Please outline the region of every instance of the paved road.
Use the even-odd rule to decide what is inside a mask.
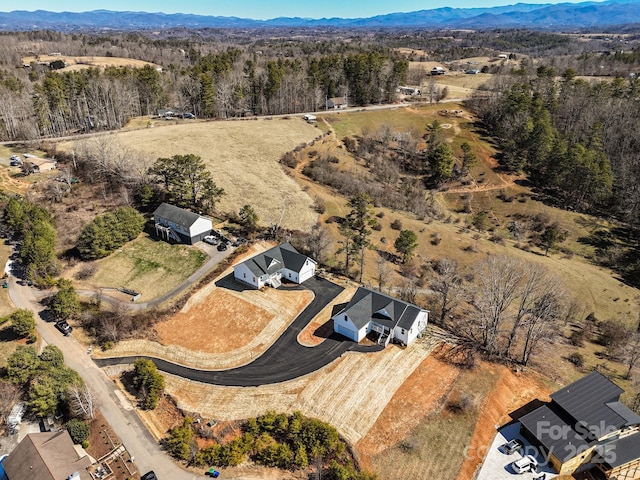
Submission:
[[[161,371],[204,383],[229,386],[255,386],[278,383],[294,379],[316,371],[334,361],[347,351],[370,352],[380,350],[382,347],[365,347],[334,334],[316,347],[303,347],[297,340],[297,336],[312,319],[332,300],[344,289],[328,280],[315,277],[306,281],[304,287],[311,289],[315,295],[314,299],[299,315],[288,328],[265,353],[249,364],[224,371],[198,370],[156,358],[135,356],[101,359],[94,360],[99,366],[103,366],[133,363],[138,358],[151,358]]]
[[[36,314],[38,332],[46,343],[58,346],[62,351],[67,365],[77,371],[86,383],[96,393],[101,411],[132,456],[135,457],[135,463],[142,474],[152,469],[161,474],[160,478],[168,478],[180,480],[196,480],[204,477],[183,470],[172,461],[161,449],[140,420],[135,412],[125,407],[115,394],[117,388],[101,369],[91,360],[85,348],[70,337],[65,337],[50,323],[43,321],[38,315],[43,309],[34,295],[34,289],[18,284],[13,275],[10,280],[9,295],[16,308],[29,308]]]

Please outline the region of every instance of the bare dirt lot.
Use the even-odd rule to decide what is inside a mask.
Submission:
[[[317,215],[312,208],[312,200],[295,181],[286,175],[278,162],[282,155],[299,145],[308,142],[321,135],[321,131],[298,118],[287,119],[204,122],[163,126],[117,134],[123,145],[148,155],[153,158],[168,157],[178,154],[194,154],[200,156],[208,166],[217,185],[225,189],[225,193],[218,207],[221,212],[237,212],[244,204],[251,204],[259,215],[261,224],[267,225],[279,220],[282,203],[286,205],[282,224],[291,229],[307,230],[317,221]]]
[[[223,288],[214,288],[207,291],[208,295],[195,302],[190,301],[184,309],[165,322],[159,324],[155,327],[158,334],[158,341],[165,345],[176,345],[207,353],[225,353],[247,345],[255,338],[277,317],[283,317],[292,320],[312,299],[312,293],[308,291],[291,291],[270,289],[258,290],[244,290],[241,295],[232,290]]]

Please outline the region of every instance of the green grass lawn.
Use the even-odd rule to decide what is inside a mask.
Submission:
[[[150,238],[146,233],[126,245],[117,252],[104,259],[97,261],[97,271],[88,281],[95,287],[125,287],[141,293],[141,301],[148,301],[160,296],[176,287],[198,269],[205,261],[207,257],[205,253],[192,246],[180,245],[172,245],[166,242]]]
[[[448,123],[447,119],[438,115],[437,111],[443,109],[452,109],[459,108],[454,104],[448,104],[444,106],[441,103],[417,107],[400,107],[393,109],[328,115],[324,117],[333,127],[339,140],[346,136],[360,135],[363,127],[375,133],[382,125],[390,125],[394,131],[404,131],[415,130],[422,133],[429,124],[436,118],[442,123]],[[446,137],[449,132],[444,132]]]

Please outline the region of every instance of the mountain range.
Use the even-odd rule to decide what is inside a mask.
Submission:
[[[294,28],[401,28],[456,29],[519,28],[550,30],[574,30],[610,27],[640,23],[640,0],[608,0],[601,2],[592,2],[549,4],[533,4],[519,3],[514,5],[482,8],[455,8],[447,7],[403,13],[394,13],[364,18],[325,18],[317,19],[293,17],[280,17],[267,20],[256,20],[247,18],[185,14],[170,14],[141,12],[98,10],[78,13],[74,12],[24,11],[0,12],[0,30],[5,31],[48,29],[62,31],[87,30],[132,30],[182,28],[240,28],[244,29],[289,27]]]

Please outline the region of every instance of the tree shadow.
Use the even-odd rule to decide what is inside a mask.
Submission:
[[[11,326],[6,326],[0,330],[0,342],[12,342],[20,339],[21,337],[17,335],[14,331]]]

